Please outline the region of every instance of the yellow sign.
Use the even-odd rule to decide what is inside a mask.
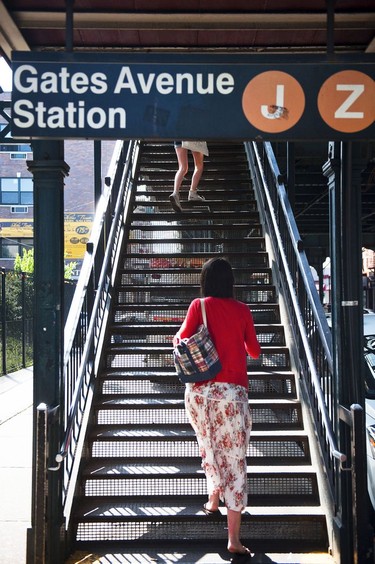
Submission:
[[[94,213],[64,213],[64,254],[66,259],[82,259],[86,250],[86,244],[88,241],[91,231]],[[0,237],[10,239],[33,238],[33,219],[22,221],[15,221],[12,219],[4,219],[0,221]]]
[[[86,250],[86,245],[89,239],[91,231],[94,214],[92,213],[64,213],[64,227],[65,259],[82,259]]]
[[[0,237],[12,239],[23,238],[33,238],[33,220],[21,221],[15,221],[12,219],[4,219],[0,221]]]

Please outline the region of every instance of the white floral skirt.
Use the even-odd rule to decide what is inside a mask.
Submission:
[[[247,506],[247,471],[246,454],[249,441],[252,423],[247,391],[244,387],[232,384],[209,382],[203,385],[187,384],[185,392],[185,405],[189,420],[196,434],[202,460],[202,467],[206,476],[209,495],[218,492],[220,498],[230,510],[241,511]]]

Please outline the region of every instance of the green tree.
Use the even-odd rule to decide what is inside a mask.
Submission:
[[[22,257],[18,254],[16,255],[14,263],[14,270],[17,274],[23,272],[29,274],[34,274],[34,250],[32,249],[27,250],[23,249]]]
[[[23,249],[22,257],[18,254],[16,255],[14,263],[14,271],[17,273],[34,274],[34,250],[32,249],[27,250]],[[64,279],[70,280],[76,267],[77,263],[75,262],[64,263]]]

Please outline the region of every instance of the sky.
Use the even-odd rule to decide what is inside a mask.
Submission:
[[[12,88],[12,74],[10,68],[6,62],[3,58],[0,58],[0,85],[2,88],[4,92],[10,92]]]

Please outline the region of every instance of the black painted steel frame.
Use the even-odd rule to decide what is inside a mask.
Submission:
[[[101,361],[101,352],[119,252],[127,230],[126,216],[130,208],[133,191],[133,181],[137,172],[136,164],[140,146],[139,142],[124,143],[118,141],[106,183],[110,184],[100,197],[90,239],[88,243],[79,279],[65,326],[61,384],[63,392],[60,405],[53,409],[47,404],[47,450],[51,450],[51,428],[57,423],[60,427],[59,434],[61,438],[47,469],[38,469],[37,462],[43,465],[43,457],[35,458],[35,476],[33,487],[34,506],[43,511],[45,504],[43,497],[47,489],[45,485],[38,483],[37,477],[44,471],[56,490],[61,492],[61,508],[56,507],[51,521],[34,514],[31,529],[28,536],[28,564],[34,563],[33,548],[36,544],[34,539],[45,538],[44,564],[54,564],[65,561],[65,549],[72,535],[70,517],[71,508],[77,485],[78,470],[84,442],[94,385]],[[56,551],[52,546],[56,541],[56,524],[62,512],[60,530],[60,548]],[[44,538],[38,527],[45,527]]]
[[[357,378],[354,386],[357,392],[350,395],[347,384],[345,407],[340,405],[343,395],[338,386],[339,375],[333,356],[332,337],[307,259],[281,176],[270,143],[255,143],[247,143],[247,152],[266,232],[270,239],[273,250],[276,278],[279,282],[279,290],[284,299],[295,344],[295,362],[299,372],[301,385],[309,399],[321,452],[330,488],[332,515],[335,521],[333,542],[335,551],[340,554],[342,564],[352,562],[369,562],[373,555],[367,527],[368,506],[366,492],[366,447],[364,438],[363,407],[358,404],[361,385],[364,390],[364,379]],[[340,430],[344,426],[346,440],[341,439]],[[355,378],[353,371],[348,377]],[[352,276],[357,277],[354,270]],[[358,490],[363,494],[358,496]]]

